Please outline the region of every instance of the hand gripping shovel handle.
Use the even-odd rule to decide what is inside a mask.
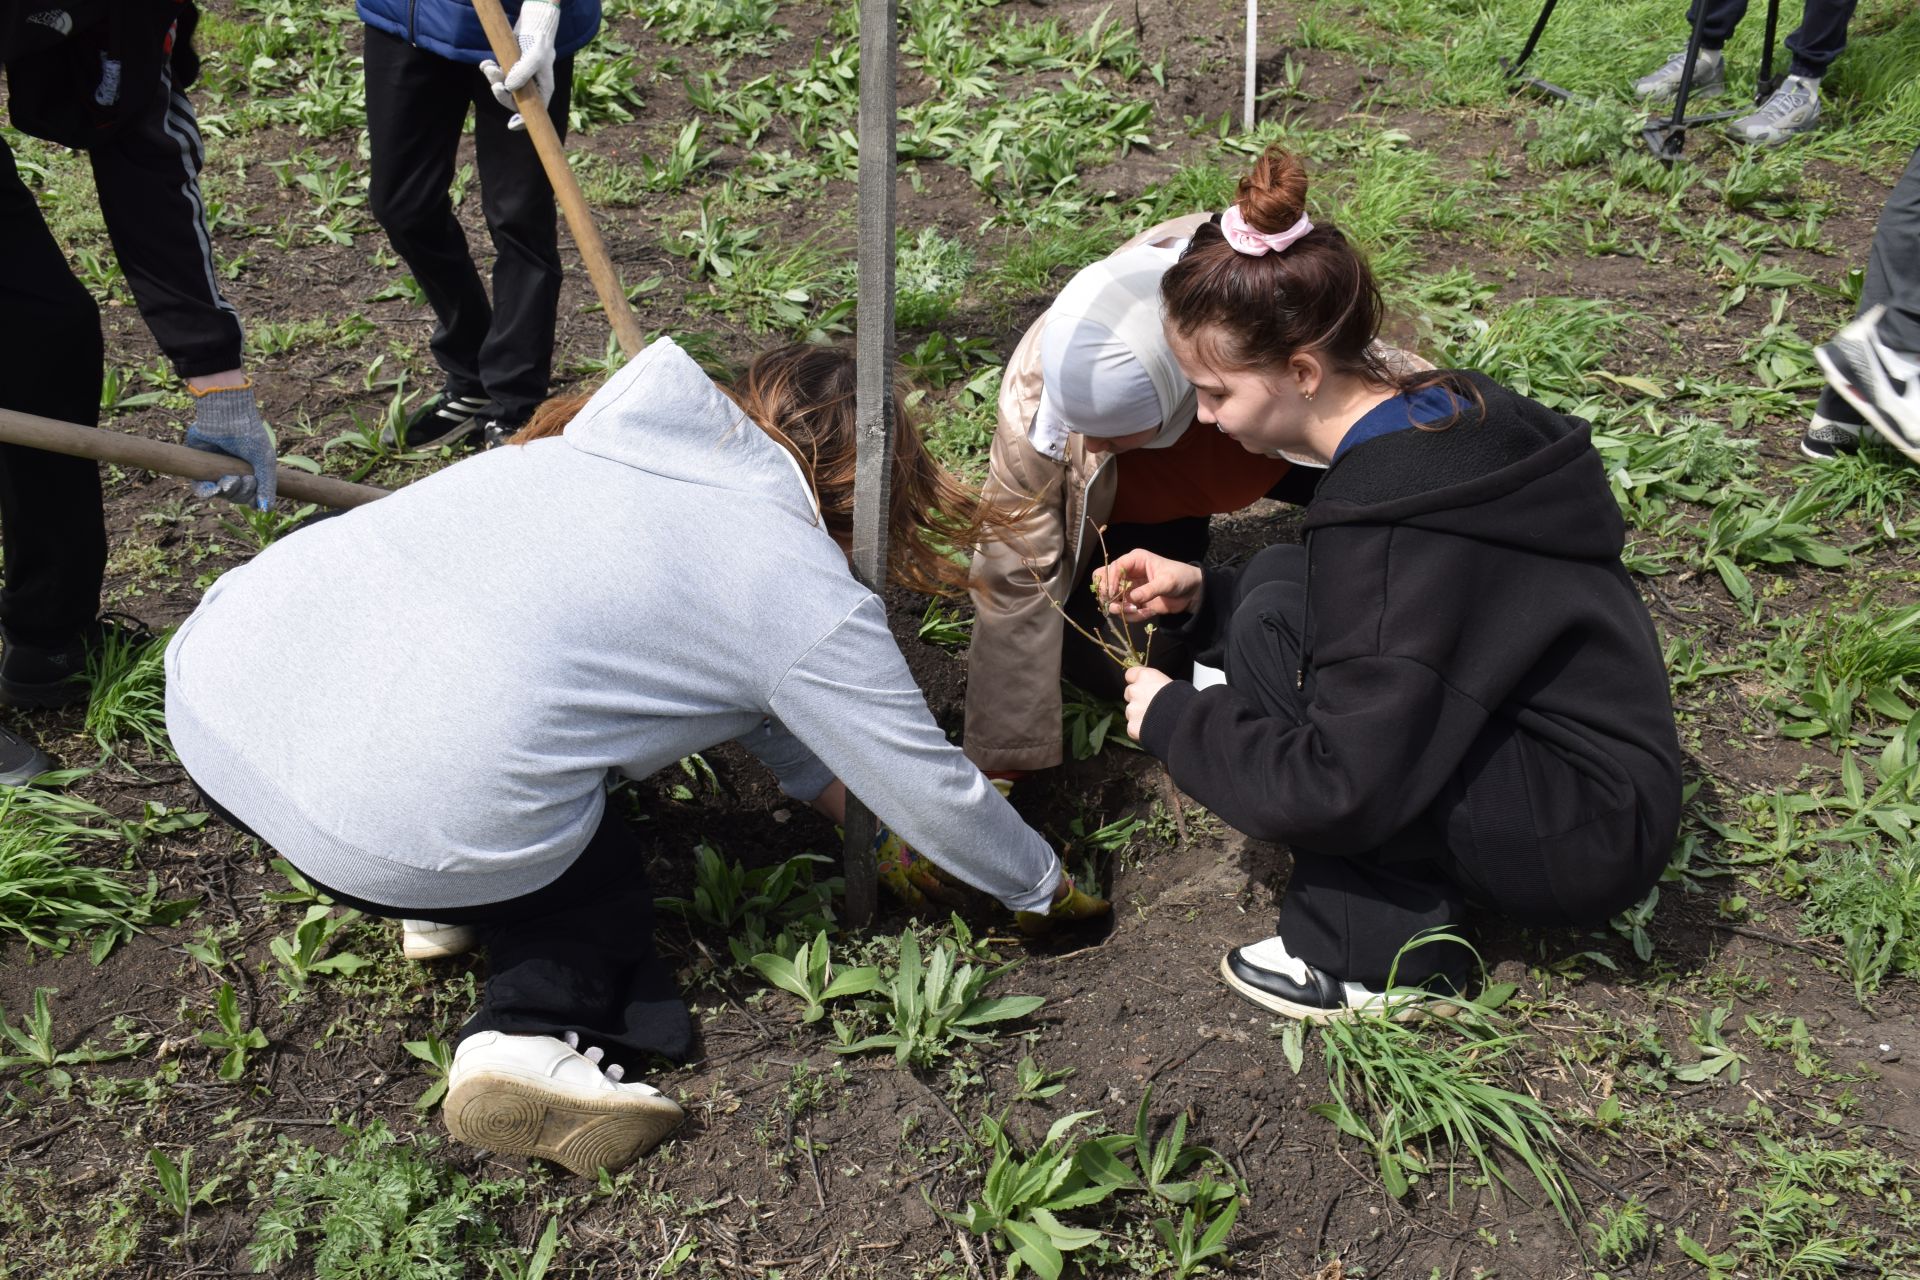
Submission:
[[[515,92],[515,103],[544,168],[596,292],[622,350],[630,360],[645,347],[645,337],[632,310],[582,192],[568,164],[561,141],[536,90],[530,84]],[[473,6],[486,33],[496,61],[504,71],[510,69],[518,59],[519,47],[510,22],[498,0],[473,0]]]
[[[0,408],[0,443],[13,444],[196,480],[211,480],[248,471],[246,464],[237,459],[169,443]],[[388,490],[283,466],[277,469],[279,495],[338,509],[354,507],[388,495]]]

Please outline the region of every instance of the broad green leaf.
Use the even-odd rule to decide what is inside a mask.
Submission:
[[[1009,1221],[1002,1229],[1013,1242],[1017,1256],[1044,1280],[1059,1280],[1064,1266],[1064,1256],[1050,1241],[1044,1231],[1031,1223]]]

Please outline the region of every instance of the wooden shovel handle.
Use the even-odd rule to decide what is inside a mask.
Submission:
[[[0,441],[195,480],[217,480],[224,476],[248,472],[250,468],[239,459],[105,429],[85,426],[0,408]],[[388,495],[388,490],[283,466],[276,469],[279,495],[336,509],[352,508]]]

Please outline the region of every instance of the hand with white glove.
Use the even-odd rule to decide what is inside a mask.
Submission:
[[[196,400],[196,416],[185,437],[185,444],[199,451],[229,455],[245,463],[248,471],[223,477],[219,480],[195,482],[194,493],[201,498],[221,497],[240,505],[252,501],[261,511],[272,508],[277,486],[277,454],[274,441],[260,414],[250,382],[197,390],[189,381],[189,390]]]
[[[554,69],[556,42],[560,19],[560,0],[525,0],[513,29],[520,53],[511,69],[503,70],[498,63],[490,59],[480,63],[480,69],[491,84],[493,94],[501,104],[511,110],[516,109],[515,92],[531,82],[543,106],[551,102],[555,84]],[[516,131],[524,129],[524,117],[516,110],[507,127]]]

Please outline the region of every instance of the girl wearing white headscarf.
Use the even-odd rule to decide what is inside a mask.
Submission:
[[[1008,513],[1026,512],[1003,541],[982,546],[974,558],[971,587],[977,615],[970,651],[964,746],[969,757],[990,775],[1010,777],[1057,764],[1062,758],[1061,680],[1065,641],[1069,677],[1111,697],[1119,691],[1119,668],[1068,629],[1056,602],[1088,626],[1098,627],[1087,583],[1102,557],[1100,528],[1110,556],[1141,546],[1181,560],[1198,560],[1207,550],[1207,519],[1269,495],[1305,501],[1319,473],[1254,456],[1212,429],[1194,429],[1195,396],[1164,341],[1158,292],[1161,277],[1210,215],[1201,213],[1159,224],[1076,275],[1015,348],[1002,381],[985,498]],[[1152,665],[1180,676],[1192,668],[1183,650],[1155,641]]]

